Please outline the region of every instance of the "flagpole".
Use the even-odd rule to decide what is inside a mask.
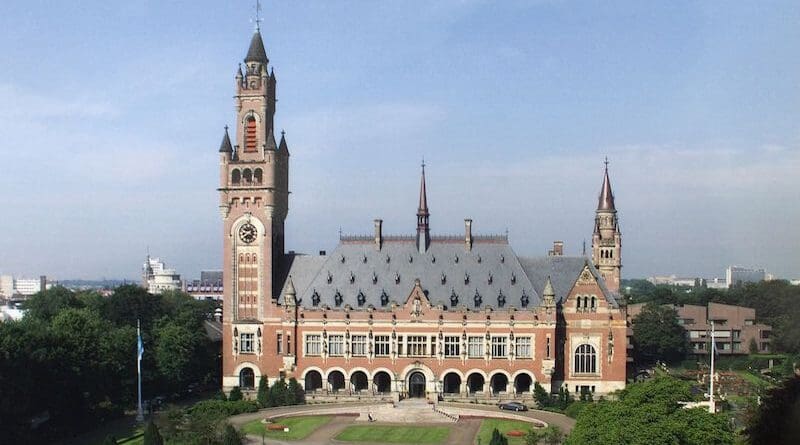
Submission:
[[[138,394],[138,404],[136,420],[138,422],[143,422],[144,419],[142,405],[141,373],[141,360],[142,356],[143,348],[141,337],[140,326],[140,321],[137,319],[137,368]]]
[[[714,363],[716,350],[715,345],[715,337],[714,322],[712,319],[711,324],[711,335],[712,339],[711,346],[711,359],[710,382],[710,395],[709,412],[713,414],[715,413],[714,388]]]

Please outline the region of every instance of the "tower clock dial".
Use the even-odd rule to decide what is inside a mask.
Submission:
[[[255,226],[250,223],[246,223],[241,226],[238,232],[240,239],[245,243],[249,244],[255,241],[257,236],[257,230]]]

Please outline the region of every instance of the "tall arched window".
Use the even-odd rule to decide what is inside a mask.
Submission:
[[[597,373],[596,353],[595,348],[588,344],[581,344],[576,350],[574,356],[574,373]]]
[[[245,145],[244,152],[257,152],[257,127],[255,118],[252,116],[248,116],[245,121]]]
[[[252,171],[249,169],[244,169],[242,178],[244,183],[249,185],[252,181]]]
[[[255,389],[255,376],[254,372],[252,368],[246,367],[241,370],[239,376],[239,384],[240,388],[245,389]]]
[[[231,181],[233,185],[239,185],[241,181],[241,173],[239,169],[233,169],[231,177]]]
[[[253,178],[253,182],[258,185],[262,184],[263,176],[263,172],[261,168],[256,168],[254,171]]]

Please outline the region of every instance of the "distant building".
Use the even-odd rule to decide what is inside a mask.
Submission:
[[[7,298],[11,298],[14,293],[14,280],[13,276],[9,275],[2,275],[0,278],[0,297]]]
[[[11,275],[0,276],[0,297],[7,299],[21,296],[25,297],[30,296],[47,289],[51,287],[47,280],[47,277],[43,275],[38,278],[16,278]]]
[[[221,301],[223,297],[223,279],[221,270],[206,271],[201,271],[201,275],[199,280],[194,280],[190,282],[187,280],[184,286],[184,291],[196,299],[201,300],[210,300]]]
[[[735,266],[731,266],[726,269],[726,280],[729,288],[737,286],[746,283],[755,283],[765,281],[766,277],[766,273],[764,269],[752,269]]]
[[[143,266],[143,272],[142,276],[143,280],[142,285],[152,294],[160,294],[165,291],[181,289],[181,282],[180,275],[173,269],[167,269],[165,263],[158,258],[151,258],[149,254]]]
[[[751,340],[755,340],[757,352],[764,353],[771,351],[770,341],[772,327],[765,324],[757,323],[755,309],[739,306],[715,303],[709,303],[708,306],[690,305],[662,305],[675,309],[678,314],[679,323],[686,329],[691,347],[691,352],[695,354],[707,354],[711,347],[711,321],[714,321],[714,326],[717,352],[724,355],[745,354],[749,353]],[[628,317],[632,319],[641,312],[646,303],[637,303],[628,306]]]
[[[684,277],[682,278],[675,275],[671,275],[669,276],[656,276],[647,278],[647,281],[655,285],[661,285],[684,286],[693,287],[702,285],[705,280],[701,278],[693,277]]]
[[[13,321],[21,320],[24,315],[24,310],[21,309],[21,300],[13,300],[4,305],[0,306],[0,322],[4,321],[8,321],[15,320]]]

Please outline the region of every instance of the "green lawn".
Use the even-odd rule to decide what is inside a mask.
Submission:
[[[496,427],[504,436],[506,432],[513,430],[519,430],[525,432],[533,428],[533,424],[528,422],[511,420],[487,418],[482,421],[475,443],[479,443],[482,445],[488,445],[491,439],[492,432]],[[507,435],[509,445],[525,445],[524,437],[509,437]]]
[[[287,426],[290,432],[276,431],[270,431],[266,430],[265,425],[261,420],[255,420],[246,424],[241,428],[242,432],[260,437],[264,432],[266,437],[274,439],[295,440],[299,440],[308,436],[319,427],[328,423],[332,418],[332,416],[300,416],[296,417],[290,417],[275,419],[275,422]]]
[[[450,427],[438,426],[434,427],[414,426],[378,426],[364,425],[362,426],[350,426],[343,430],[335,439],[340,441],[357,442],[391,443],[398,444],[438,444],[443,443],[448,436],[450,431]]]

